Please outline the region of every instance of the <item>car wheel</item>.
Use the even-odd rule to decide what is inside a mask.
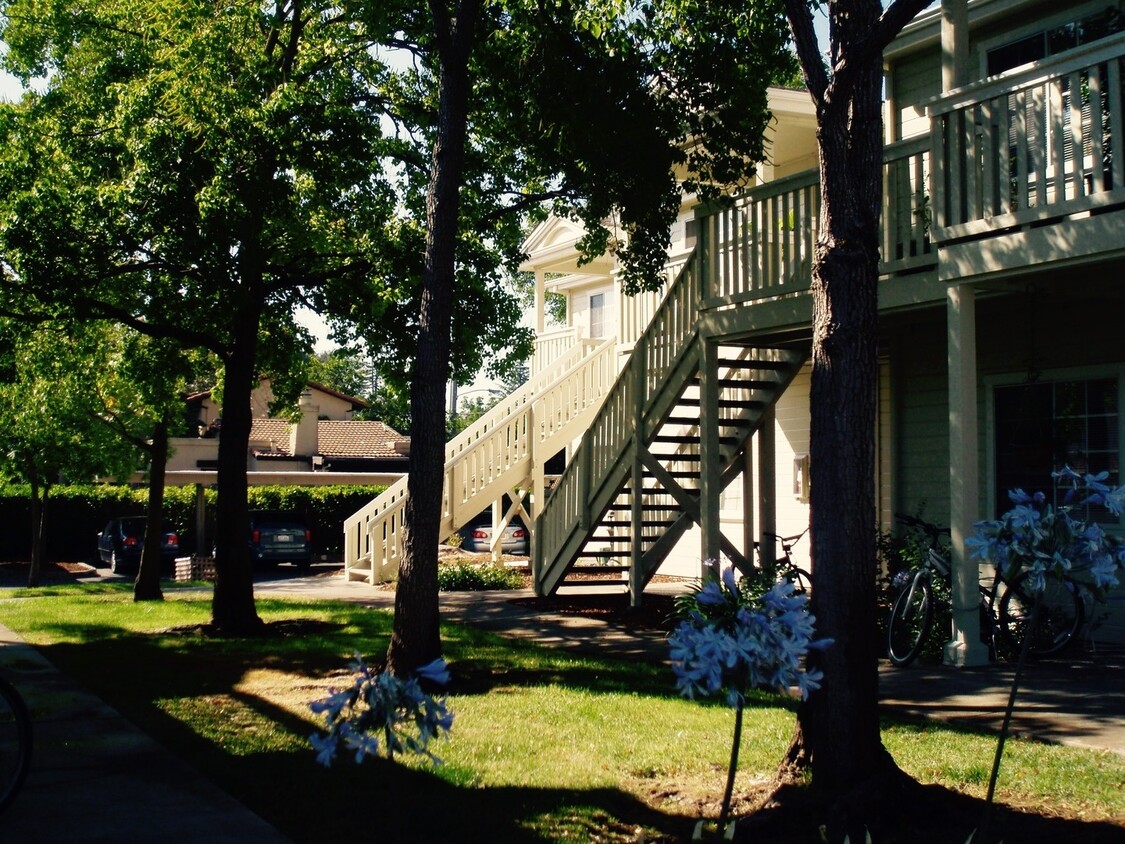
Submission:
[[[109,565],[110,571],[114,574],[120,574],[120,568],[117,556],[115,551],[111,551],[109,561]]]

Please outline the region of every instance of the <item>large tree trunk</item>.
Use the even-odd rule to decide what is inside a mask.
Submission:
[[[150,463],[144,546],[134,587],[134,601],[161,601],[164,597],[160,587],[160,579],[162,558],[164,484],[168,453],[168,438],[169,422],[166,414],[154,427],[151,443],[149,447]]]
[[[874,450],[878,329],[877,316],[879,179],[881,174],[881,132],[878,75],[873,69],[857,82],[850,112],[837,108],[821,117],[820,139],[823,228],[813,272],[813,345],[810,399],[810,515],[815,583],[811,601],[820,634],[836,642],[815,660],[825,673],[822,691],[811,697],[802,722],[812,748],[813,773],[818,786],[834,793],[880,770],[884,760],[877,716],[877,648],[876,639]]]
[[[823,686],[799,709],[798,728],[783,771],[795,764],[811,764],[814,792],[822,798],[830,841],[864,840],[896,806],[896,792],[908,782],[881,743],[878,715],[878,660],[880,652],[876,621],[875,502],[875,439],[878,333],[877,297],[882,164],[881,53],[873,51],[861,59],[855,47],[870,35],[883,10],[878,0],[841,0],[830,9],[833,69],[847,68],[828,87],[810,64],[811,21],[789,10],[799,44],[806,37],[802,59],[817,103],[822,203],[821,233],[812,273],[813,327],[810,452],[810,517],[814,582],[810,600],[819,636],[831,638],[834,643],[808,661],[824,672]]]
[[[253,568],[248,548],[247,455],[252,419],[250,396],[255,382],[256,348],[259,313],[251,307],[235,322],[237,334],[224,364],[224,384],[217,475],[217,491],[215,533],[215,564],[216,578],[212,608],[212,625],[222,633],[233,635],[260,633],[264,625],[256,611],[253,589]]]
[[[441,61],[438,122],[427,201],[427,234],[418,349],[411,389],[411,451],[405,519],[406,530],[404,555],[400,566],[392,636],[387,657],[389,669],[400,677],[442,655],[438,612],[437,551],[442,505],[445,445],[445,387],[449,377],[450,335],[459,211],[458,193],[461,183],[470,88],[467,67],[480,0],[465,0],[452,20],[441,0],[431,2]]]

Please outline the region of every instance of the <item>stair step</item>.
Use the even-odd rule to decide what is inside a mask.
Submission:
[[[698,462],[702,460],[702,455],[697,453],[660,453],[650,452],[650,456],[659,460],[666,461]]]
[[[766,402],[755,400],[723,399],[719,398],[716,406],[728,408],[749,409],[758,410],[767,406]],[[676,403],[680,406],[689,406],[696,407],[701,405],[701,399],[695,398],[682,398]]]
[[[587,578],[576,580],[568,580],[565,576],[558,586],[573,587],[597,587],[612,586],[621,587],[623,591],[627,589],[628,585],[624,580],[616,579]]]
[[[700,437],[691,435],[658,435],[652,438],[652,443],[687,444],[698,444],[700,441]],[[727,445],[739,443],[739,439],[735,437],[724,437],[720,436],[719,441],[720,445]]]
[[[776,390],[779,383],[775,381],[752,379],[728,378],[720,378],[716,380],[720,386],[724,388],[735,388],[757,390],[767,390],[771,391]],[[687,383],[692,386],[699,387],[703,379],[697,376]]]
[[[627,549],[621,550],[615,550],[605,549],[603,550],[585,550],[578,553],[575,558],[596,558],[627,557],[631,555],[631,551]],[[605,568],[608,566],[598,566],[598,568]],[[612,568],[612,566],[607,567]]]
[[[621,527],[632,528],[632,521],[627,519],[623,520],[619,519],[603,519],[598,525],[605,527]],[[648,520],[642,519],[640,523],[640,527],[665,527],[670,526],[672,522],[665,520]],[[620,540],[621,536],[616,538]],[[602,541],[605,541],[603,537]]]
[[[678,508],[670,506],[655,504],[641,504],[641,511],[664,511]],[[633,505],[629,504],[620,504],[614,503],[609,505],[606,511],[631,511]],[[629,490],[622,490],[623,494],[628,494]],[[651,489],[645,493],[652,493]]]
[[[697,425],[701,422],[698,413],[695,417],[681,416],[670,416],[665,420],[665,424],[682,425]],[[744,419],[721,419],[719,422],[719,428],[726,427],[748,428],[754,426],[756,422]]]
[[[735,369],[758,369],[772,371],[784,371],[789,369],[794,365],[787,361],[762,360],[750,359],[727,359],[719,358],[717,366]]]

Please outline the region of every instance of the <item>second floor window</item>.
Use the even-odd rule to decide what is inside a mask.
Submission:
[[[1113,34],[1121,30],[1122,23],[1121,14],[1113,7],[1083,19],[1040,31],[1012,42],[987,50],[987,72],[989,76],[1055,55]]]
[[[592,294],[589,299],[590,319],[590,338],[600,338],[605,336],[605,293]]]

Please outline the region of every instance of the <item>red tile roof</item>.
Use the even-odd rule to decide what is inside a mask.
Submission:
[[[402,457],[404,452],[396,449],[396,443],[408,448],[409,438],[405,437],[383,422],[377,421],[319,421],[319,452],[326,457]]]
[[[319,420],[318,425],[318,453],[324,457],[375,458],[403,457],[408,452],[409,438],[405,437],[383,422],[377,421],[337,421]],[[289,425],[284,420],[270,419],[253,419],[250,439],[252,444],[268,442],[273,446],[265,452],[289,455],[290,443]]]

